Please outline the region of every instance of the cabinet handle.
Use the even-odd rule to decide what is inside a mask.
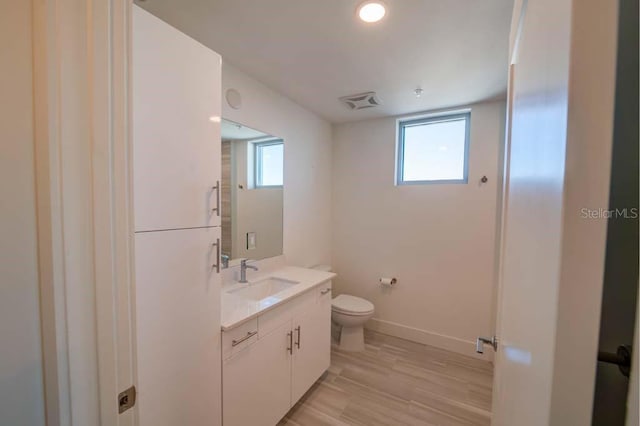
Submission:
[[[254,336],[259,332],[256,331],[252,331],[254,332],[248,332],[246,336],[240,339],[236,340],[232,340],[232,347],[234,347],[249,339]]]
[[[221,239],[217,238],[215,243],[211,244],[216,247],[216,263],[212,265],[212,269],[215,269],[218,274],[220,273],[220,240]]]
[[[288,345],[287,350],[291,355],[293,352],[293,331],[292,333],[291,331],[287,333],[287,337],[289,338],[289,347]]]
[[[212,214],[214,211],[219,218],[220,214],[220,182],[216,180],[216,185],[211,189],[216,191],[216,207],[211,210]]]
[[[321,290],[321,295],[324,295],[330,292],[331,292],[331,288],[328,288],[326,289],[322,291]]]
[[[300,349],[301,333],[301,326],[299,326],[295,328],[295,329],[297,333],[297,337],[296,344],[295,342],[297,348]]]

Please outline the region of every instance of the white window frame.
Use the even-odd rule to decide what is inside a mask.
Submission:
[[[471,115],[471,110],[464,110],[462,111],[451,111],[435,114],[407,117],[399,119],[397,121],[396,166],[396,186],[413,185],[446,184],[468,184],[469,155],[470,137]],[[465,120],[465,135],[464,154],[463,175],[463,179],[455,179],[439,180],[435,179],[429,180],[425,180],[405,181],[403,177],[404,171],[404,148],[405,128],[409,126],[422,125],[461,119]]]

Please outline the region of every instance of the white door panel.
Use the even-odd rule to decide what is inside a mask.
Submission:
[[[223,374],[224,426],[273,426],[286,414],[290,407],[291,395],[290,379],[291,375],[291,322],[288,321],[266,336],[261,338],[255,343],[250,345],[224,362]]]
[[[331,288],[330,284],[317,289],[319,300],[313,307],[303,314],[295,318],[293,322],[294,342],[294,353],[292,361],[292,404],[296,403],[329,367],[331,342],[330,332],[331,316]]]
[[[220,276],[212,266],[216,262],[217,249],[213,246],[220,236],[220,228],[195,229],[141,233],[135,234],[136,276],[136,303],[139,416],[141,426],[173,426],[177,425],[204,426],[220,425],[221,420],[220,287]]]
[[[563,185],[565,162],[570,21],[570,1],[529,2],[522,22],[516,63],[511,70],[510,114],[507,146],[503,232],[501,263],[501,284],[498,325],[499,347],[496,362],[496,388],[493,419],[494,425],[546,425],[550,411],[562,234],[563,208]],[[546,24],[536,21],[549,14],[549,10],[554,10],[555,18]],[[539,25],[545,25],[546,34],[539,34]],[[550,57],[550,49],[557,53]]]
[[[213,188],[220,179],[221,59],[219,55],[140,8],[134,6],[133,23],[133,110],[135,229],[141,231],[189,228],[220,225],[219,206],[219,190]]]

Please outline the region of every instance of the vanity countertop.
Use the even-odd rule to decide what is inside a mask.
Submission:
[[[235,282],[223,286],[221,297],[222,310],[221,327],[223,331],[229,330],[303,293],[335,277],[335,273],[311,269],[289,266],[259,273],[253,273],[247,285]],[[267,298],[257,301],[248,300],[232,293],[233,291],[270,277],[297,282],[298,284]]]

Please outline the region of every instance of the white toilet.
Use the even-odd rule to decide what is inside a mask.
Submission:
[[[374,305],[367,300],[350,295],[343,294],[336,297],[332,300],[332,321],[341,327],[339,341],[339,348],[346,351],[360,351],[364,350],[364,323],[374,315]]]

